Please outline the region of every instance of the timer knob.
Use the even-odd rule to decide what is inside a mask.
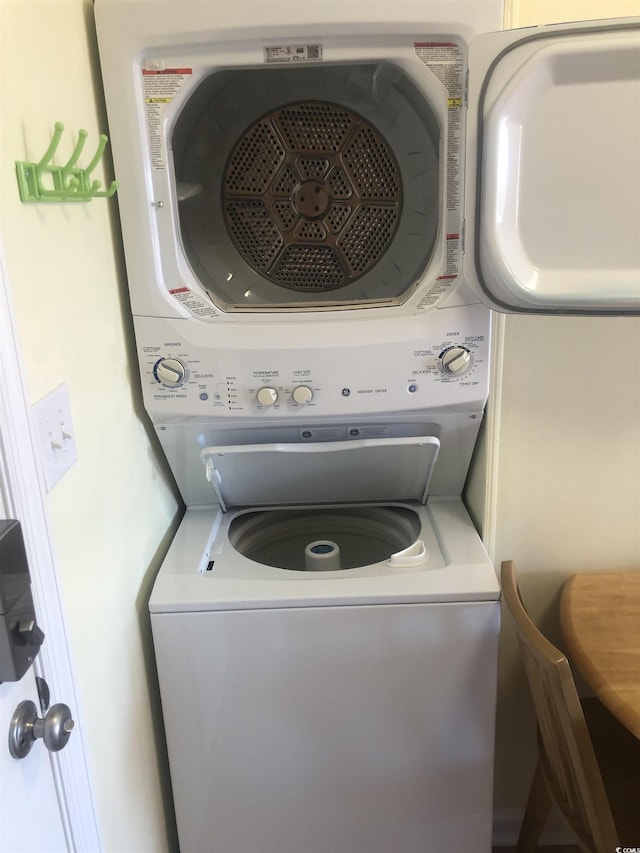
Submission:
[[[258,403],[264,406],[271,406],[278,400],[278,394],[276,389],[269,387],[264,387],[259,389],[256,396]]]
[[[154,373],[159,382],[168,387],[173,388],[180,386],[186,380],[186,368],[180,361],[174,358],[163,358],[155,364]]]
[[[470,353],[466,348],[459,346],[455,346],[446,350],[441,357],[441,364],[444,371],[450,375],[461,375],[467,371],[471,365],[471,357]]]
[[[292,398],[294,402],[300,405],[304,405],[310,402],[313,398],[313,390],[307,386],[302,385],[294,387],[292,394]]]

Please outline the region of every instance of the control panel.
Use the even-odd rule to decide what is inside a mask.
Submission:
[[[264,345],[254,328],[237,330],[234,335],[216,328],[215,342],[194,340],[201,328],[188,322],[156,318],[135,318],[145,404],[154,420],[167,416],[228,418],[329,417],[382,412],[402,412],[448,407],[458,410],[468,404],[481,409],[487,392],[489,343],[489,312],[482,305],[431,313],[429,323],[406,323],[406,338],[401,327],[386,329],[362,328],[376,339],[376,343],[361,343],[330,329],[309,325],[296,346],[295,333],[289,326],[287,347],[273,345],[279,334],[263,331]]]

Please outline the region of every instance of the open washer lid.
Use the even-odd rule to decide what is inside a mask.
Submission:
[[[482,301],[500,312],[603,314],[640,314],[640,25],[640,18],[538,27],[474,37],[470,47],[465,205],[464,278]]]
[[[206,447],[200,452],[207,478],[212,485],[223,511],[233,506],[259,506],[409,500],[425,503],[440,444],[435,436],[294,444],[267,444]]]

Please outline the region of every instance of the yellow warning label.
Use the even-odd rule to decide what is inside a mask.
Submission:
[[[460,98],[448,98],[448,107],[453,107],[462,106],[462,99]]]
[[[167,98],[156,97],[152,98],[146,98],[145,101],[147,103],[171,103],[172,99],[173,98]]]

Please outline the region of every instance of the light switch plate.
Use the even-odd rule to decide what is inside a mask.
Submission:
[[[77,460],[77,452],[72,423],[68,392],[65,384],[62,384],[33,405],[33,415],[47,490],[49,493],[62,476]]]

